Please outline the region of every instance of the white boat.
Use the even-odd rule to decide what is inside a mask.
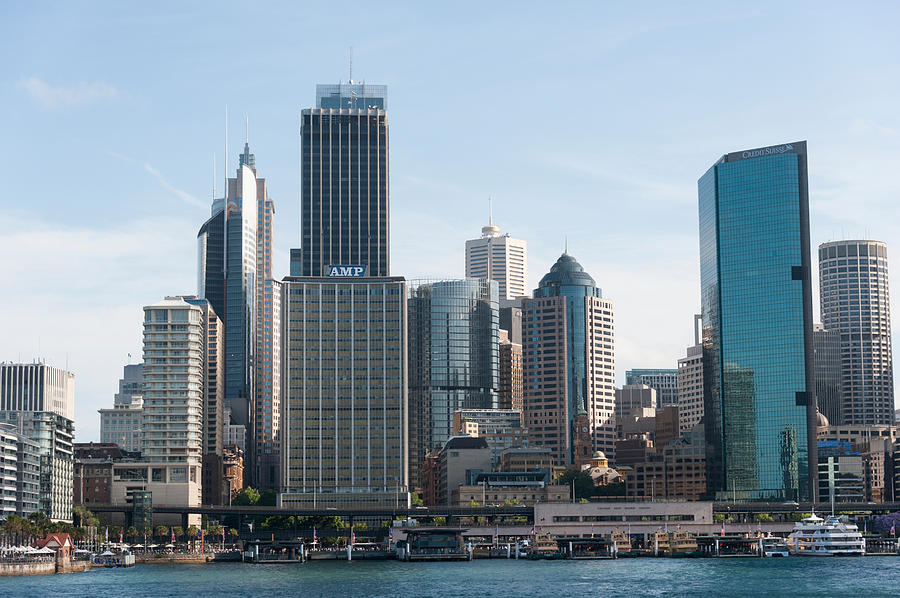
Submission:
[[[789,550],[788,545],[784,538],[769,535],[762,538],[763,555],[766,557],[785,557],[789,556]]]
[[[863,556],[865,552],[865,541],[855,524],[844,522],[839,518],[833,515],[826,519],[819,517],[813,513],[808,517],[803,519],[795,525],[794,529],[787,539],[788,547],[791,555],[802,556]]]

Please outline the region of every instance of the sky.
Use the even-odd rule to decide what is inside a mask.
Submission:
[[[531,289],[567,246],[615,305],[617,382],[633,367],[673,367],[693,340],[692,318],[699,308],[697,180],[723,153],[807,139],[812,244],[843,238],[874,238],[900,248],[900,159],[900,38],[896,34],[900,6],[886,2],[717,2],[419,3],[133,2],[6,3],[0,29],[0,48],[5,58],[0,74],[0,158],[4,167],[0,214],[0,360],[29,362],[37,358],[76,373],[76,440],[99,440],[99,408],[111,406],[123,365],[141,360],[142,307],[169,295],[197,293],[196,233],[208,215],[214,186],[223,190],[226,105],[229,131],[228,171],[233,177],[249,118],[249,143],[276,206],[274,274],[288,275],[290,248],[299,246],[299,112],[314,103],[315,84],[347,81],[351,46],[354,79],[389,86],[391,272],[409,278],[464,276],[464,240],[478,237],[488,218],[488,195],[494,195],[494,223],[528,244]]]

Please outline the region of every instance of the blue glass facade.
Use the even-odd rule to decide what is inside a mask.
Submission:
[[[727,154],[699,180],[700,255],[704,342],[705,421],[708,444],[707,450],[708,490],[714,497],[742,500],[810,500],[815,494],[815,474],[810,475],[810,463],[815,464],[815,417],[806,154],[805,142]]]
[[[413,290],[409,302],[409,311],[410,459],[411,477],[415,486],[419,483],[419,469],[426,452],[442,446],[453,433],[453,414],[458,409],[497,409],[499,405],[499,288],[497,282],[477,279],[464,279],[421,284]]]

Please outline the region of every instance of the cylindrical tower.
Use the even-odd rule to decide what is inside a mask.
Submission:
[[[847,425],[889,425],[893,423],[893,383],[887,250],[885,242],[868,240],[846,240],[824,243],[819,248],[819,262],[821,317],[825,329],[839,331],[841,350],[841,423]]]

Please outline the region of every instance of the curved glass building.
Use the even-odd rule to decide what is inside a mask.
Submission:
[[[463,409],[497,409],[499,405],[499,303],[497,282],[476,279],[412,283],[408,306],[409,318],[409,381],[410,479],[413,486],[420,485],[420,468],[427,452],[443,445],[453,433],[453,412]]]

